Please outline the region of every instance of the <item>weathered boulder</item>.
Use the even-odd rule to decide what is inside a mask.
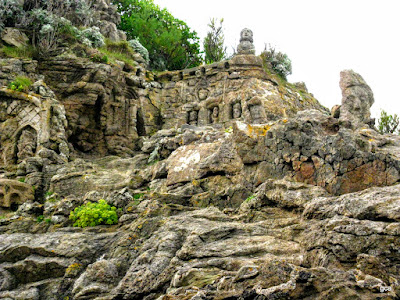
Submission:
[[[20,48],[24,47],[28,45],[29,39],[24,33],[19,30],[15,28],[5,28],[1,33],[1,39],[6,43],[12,46],[14,46]]]

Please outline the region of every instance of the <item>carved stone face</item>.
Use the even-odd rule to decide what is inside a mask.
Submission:
[[[241,116],[241,107],[240,103],[235,103],[233,106],[232,115],[234,119],[242,117]]]
[[[199,100],[205,100],[207,98],[208,94],[208,90],[204,89],[200,89],[198,93]]]
[[[248,41],[252,43],[253,41],[253,33],[250,29],[246,28],[242,30],[240,36],[241,36],[240,41],[240,42],[244,41]]]
[[[219,114],[219,109],[217,106],[213,108],[213,113],[212,114],[214,118],[217,118]]]
[[[197,111],[191,111],[189,114],[189,124],[192,125],[197,125],[198,114]]]

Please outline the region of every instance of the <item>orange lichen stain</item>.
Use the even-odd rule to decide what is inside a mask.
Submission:
[[[370,140],[369,138],[369,142],[374,142],[374,139],[371,138]]]
[[[287,119],[283,119],[283,123],[287,123],[289,121]]]
[[[270,129],[272,127],[269,125],[261,125],[253,126],[248,124],[247,130],[248,130],[247,134],[250,136],[265,136]]]

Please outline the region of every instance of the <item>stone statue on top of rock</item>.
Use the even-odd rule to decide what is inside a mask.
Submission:
[[[360,75],[352,70],[345,70],[340,73],[340,87],[342,91],[342,103],[340,109],[340,113],[339,120],[351,127],[355,129],[365,126],[367,124],[371,125],[374,120],[370,118],[370,108],[374,102],[374,97],[371,89]]]
[[[240,42],[237,48],[237,54],[242,55],[255,55],[255,48],[253,42],[253,33],[250,29],[246,28],[241,31],[240,36]]]

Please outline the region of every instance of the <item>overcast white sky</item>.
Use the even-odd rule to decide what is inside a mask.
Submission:
[[[304,81],[309,89],[322,104],[329,108],[341,102],[341,92],[339,86],[339,74],[341,70],[352,69],[360,74],[372,88],[375,98],[375,103],[372,108],[373,117],[379,116],[381,108],[393,114],[400,114],[400,96],[397,90],[400,86],[398,75],[400,70],[400,0],[249,0],[243,1],[221,0],[153,0],[162,8],[166,8],[176,17],[186,22],[191,29],[197,32],[202,42],[208,30],[207,25],[212,17],[224,19],[225,43],[229,51],[238,44],[241,29],[247,27],[253,30],[256,54],[260,54],[264,48],[265,43],[273,45],[279,50],[286,53],[292,61],[293,74],[287,78],[291,82]]]

